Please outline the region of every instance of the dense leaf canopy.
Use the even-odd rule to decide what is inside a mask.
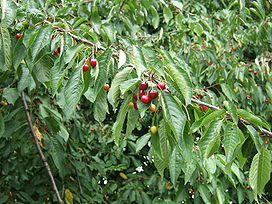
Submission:
[[[0,51],[0,203],[51,203],[64,201],[68,203],[218,203],[251,203],[255,201],[262,203],[272,201],[271,165],[272,79],[271,65],[272,61],[272,0],[233,0],[229,1],[219,0],[159,0],[60,0],[1,0]],[[53,176],[60,199],[52,187],[53,182],[49,175]],[[43,153],[46,159],[40,159],[36,146]],[[44,165],[49,163],[50,173]]]

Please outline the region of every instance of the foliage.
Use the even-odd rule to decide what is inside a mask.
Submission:
[[[26,94],[36,132],[39,136],[39,142],[48,160],[60,192],[66,203],[175,203],[179,202],[196,203],[262,202],[271,201],[271,135],[262,133],[263,128],[271,130],[272,91],[271,58],[272,43],[271,0],[241,1],[196,0],[188,1],[125,0],[67,1],[1,0],[0,49],[0,162],[0,203],[52,203],[57,201],[46,171],[32,141],[21,98],[22,91]],[[151,101],[157,108],[155,112],[149,111],[150,104],[145,104],[132,98],[139,92],[139,81],[148,81],[149,89],[159,90],[159,96]],[[159,82],[166,83],[167,89],[162,90],[156,87]],[[158,126],[158,133],[152,134],[149,130],[150,126]],[[97,59],[97,65],[92,67],[87,60]],[[137,103],[138,109],[130,108],[129,102]],[[91,66],[87,72],[81,68],[84,64]],[[102,89],[107,82],[111,87],[109,91]],[[207,110],[199,100],[209,105]],[[214,110],[215,106],[220,106],[222,110]],[[23,34],[19,38],[16,33]]]

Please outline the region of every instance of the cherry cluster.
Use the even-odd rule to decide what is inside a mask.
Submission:
[[[88,59],[84,60],[84,64],[85,63],[82,68],[84,72],[88,71],[90,67],[89,64],[93,67],[95,67],[97,63],[96,59],[94,59],[86,60]]]
[[[138,97],[144,104],[148,104],[152,99],[156,99],[158,96],[158,91],[154,89],[152,89],[148,92],[147,93],[148,86],[148,82],[147,81],[143,81],[138,84],[139,89],[139,92],[133,96],[134,103],[130,102],[129,107],[133,108],[138,109],[137,103]],[[162,90],[166,89],[166,84],[162,82],[158,82],[157,84],[157,88],[160,90]],[[153,104],[152,103],[150,109],[153,113],[156,109],[156,106]]]

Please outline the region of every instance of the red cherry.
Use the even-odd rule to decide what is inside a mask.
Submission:
[[[158,82],[157,87],[162,90],[164,90],[166,87],[165,83],[161,82]]]
[[[199,105],[201,106],[199,107],[201,111],[206,111],[207,110],[207,106],[203,105]]]
[[[203,94],[198,94],[197,97],[198,98],[202,99],[204,96]]]
[[[138,110],[138,107],[137,102],[133,102],[135,103],[132,105],[134,105],[134,109]]]
[[[140,99],[143,95],[147,95],[146,94],[144,90],[140,90],[139,93],[139,97]]]
[[[266,101],[264,102],[269,103],[269,100],[267,99],[264,100]]]
[[[194,194],[194,190],[192,189],[188,189],[188,194],[192,197]]]
[[[85,64],[86,65],[82,65],[84,66],[82,67],[84,72],[88,71],[89,67],[89,66]]]
[[[254,71],[253,74],[256,75],[257,73],[257,71]]]
[[[103,87],[103,89],[107,91],[110,90],[110,85],[108,84],[104,84]]]
[[[97,63],[96,59],[91,59],[89,62],[92,67],[95,67]]]
[[[18,33],[14,36],[18,39],[22,37],[22,34],[20,33]]]
[[[142,90],[146,90],[148,87],[148,83],[145,81],[141,81],[143,82],[139,83],[139,89]]]
[[[54,51],[54,55],[58,55],[59,53],[58,49],[55,49]]]
[[[134,94],[133,98],[136,102],[138,99],[138,95],[136,94]]]
[[[206,63],[209,65],[209,66],[213,64],[213,63],[209,61],[209,62]]]
[[[150,98],[153,99],[157,98],[158,96],[158,91],[156,90],[150,90],[149,95]]]
[[[253,70],[252,69],[248,69],[248,72],[252,72]]]
[[[150,102],[151,98],[147,95],[142,95],[141,100],[143,103],[148,104]]]
[[[251,96],[250,95],[246,95],[246,98],[251,98]]]

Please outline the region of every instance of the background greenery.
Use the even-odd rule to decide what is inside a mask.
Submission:
[[[96,0],[92,1],[74,0],[63,1],[49,0],[1,0],[0,54],[0,203],[52,203],[57,201],[47,173],[33,143],[21,99],[22,91],[26,93],[36,133],[39,137],[41,146],[47,158],[62,197],[68,203],[250,203],[254,202],[267,203],[272,200],[271,187],[271,135],[263,134],[260,128],[270,129],[272,111],[272,76],[271,72],[272,44],[272,0],[240,1],[208,0],[167,1],[163,0]],[[146,79],[156,90],[156,83],[161,80],[167,84],[169,91],[159,91],[159,97],[151,102],[158,106],[155,113],[149,111],[149,106],[138,101],[139,110],[129,109],[128,104],[138,90],[138,82]],[[95,57],[99,64],[86,72],[82,72],[83,60]],[[209,108],[205,111],[199,110],[198,100],[224,109],[219,111]],[[151,134],[148,129],[152,124],[159,127],[158,134]],[[106,82],[112,86],[109,92],[101,88]],[[248,120],[252,125],[239,121],[239,117]],[[19,39],[15,38],[16,33],[24,34]],[[191,97],[198,102],[191,103]],[[53,52],[59,48],[60,53]]]

